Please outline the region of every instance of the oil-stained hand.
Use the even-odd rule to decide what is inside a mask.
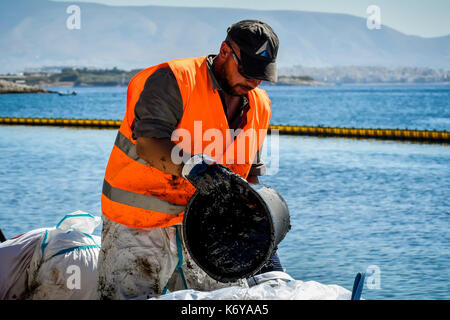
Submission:
[[[232,194],[240,191],[242,187],[249,183],[240,176],[224,165],[218,164],[215,160],[208,156],[203,154],[198,154],[190,158],[183,167],[182,172],[182,176],[187,179],[190,183],[196,187],[199,192],[206,195],[217,196],[224,198],[231,196]]]

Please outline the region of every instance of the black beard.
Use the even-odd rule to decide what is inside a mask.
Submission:
[[[236,96],[242,96],[234,90],[234,87],[231,87],[228,81],[225,77],[221,76],[225,74],[224,66],[222,65],[219,70],[213,67],[213,71],[217,71],[215,72],[213,72],[221,88],[227,95]]]
[[[221,88],[226,94],[234,96],[237,95],[236,93],[230,85],[228,81],[224,77],[218,76],[217,79]]]

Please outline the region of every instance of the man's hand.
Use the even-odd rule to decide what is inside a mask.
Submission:
[[[216,163],[213,159],[206,155],[202,154],[197,154],[187,161],[182,170],[182,176],[194,185],[201,194],[211,194],[212,192],[219,191],[222,196],[224,197],[240,190],[236,190],[240,187],[246,186],[248,183],[242,177],[235,173],[227,167]]]

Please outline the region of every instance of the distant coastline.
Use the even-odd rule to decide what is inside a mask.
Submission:
[[[0,79],[6,80],[20,85],[24,85],[44,87],[83,87],[106,86],[127,86],[129,82],[142,69],[137,69],[129,71],[121,70],[116,68],[110,69],[96,69],[80,68],[76,69],[70,68],[63,68],[58,72],[51,72],[39,71],[35,72],[21,73],[14,75],[0,75]],[[279,76],[278,82],[272,85],[296,85],[300,86],[317,85],[326,85],[326,83],[317,81],[309,76]]]
[[[422,67],[405,67],[383,66],[359,66],[355,65],[353,66],[315,67],[300,66],[282,67],[279,70],[279,76],[290,76],[307,75],[319,82],[323,82],[329,84],[353,84],[357,85],[362,84],[366,84],[370,85],[377,84],[425,84],[450,83],[450,71],[442,69],[437,69]]]
[[[97,86],[126,86],[133,76],[142,70],[138,69],[129,71],[120,70],[116,68],[110,69],[67,68],[62,68],[56,72],[40,71],[19,73],[13,75],[9,74],[5,75],[0,75],[0,79],[27,85],[43,87],[74,87]]]
[[[286,76],[282,75],[278,77],[278,81],[275,85],[282,85],[303,86],[320,86],[329,85],[328,83],[317,81],[313,78],[309,76]]]
[[[32,86],[24,84],[18,83],[2,80],[0,78],[0,94],[24,93],[50,93],[49,91],[38,86]]]
[[[435,84],[450,85],[450,77],[447,72],[440,70],[413,68],[394,69],[382,67],[353,67],[309,68],[294,67],[290,69],[281,67],[277,83],[264,82],[263,85],[288,86],[317,86],[350,85],[406,85]],[[143,69],[137,69],[126,71],[115,68],[110,69],[77,68],[62,67],[49,71],[44,68],[36,71],[13,74],[0,75],[3,85],[0,85],[0,93],[58,93],[45,90],[44,87],[60,87],[64,88],[79,87],[127,86],[133,77]]]
[[[36,85],[33,86],[20,83],[17,83],[0,79],[0,94],[27,94],[31,93],[48,94],[57,94],[61,96],[76,95],[75,91],[63,93],[58,91],[48,90]]]

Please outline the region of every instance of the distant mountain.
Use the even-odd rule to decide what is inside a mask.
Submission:
[[[182,8],[150,6],[139,7],[131,6],[110,6],[88,3],[76,3],[81,9],[81,30],[69,30],[66,26],[67,15],[66,8],[73,3],[38,0],[15,0],[11,1],[0,1],[0,73],[21,71],[27,68],[46,66],[81,66],[107,68],[116,67],[129,70],[143,67],[176,58],[204,55],[217,52],[221,42],[225,37],[227,27],[238,20],[249,18],[263,20],[272,26],[280,38],[279,65],[285,67],[300,65],[309,67],[356,66],[406,66],[450,69],[450,36],[431,38],[406,35],[386,26],[378,30],[367,30],[365,19],[349,15],[295,11],[267,11],[214,8]]]

